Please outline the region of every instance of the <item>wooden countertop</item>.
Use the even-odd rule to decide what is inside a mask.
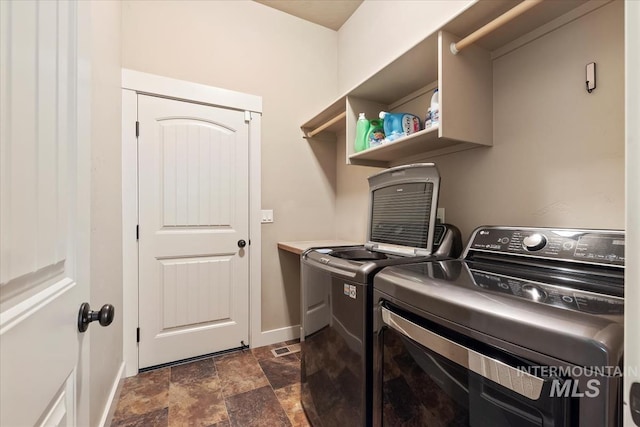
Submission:
[[[343,246],[358,245],[363,243],[339,240],[318,240],[316,241],[301,241],[279,242],[277,243],[278,248],[298,255],[302,254],[306,250],[313,247],[332,247]]]

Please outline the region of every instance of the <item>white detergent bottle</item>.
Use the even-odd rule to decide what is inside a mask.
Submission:
[[[431,127],[435,127],[439,126],[440,121],[439,100],[439,92],[437,88],[436,88],[431,98],[430,111]]]

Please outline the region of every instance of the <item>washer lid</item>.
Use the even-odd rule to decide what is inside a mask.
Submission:
[[[367,241],[367,248],[378,251],[406,256],[428,255],[432,253],[440,181],[440,177],[437,169],[433,163],[424,163],[401,166],[385,170],[368,178],[370,189],[370,199]]]
[[[468,329],[580,366],[617,366],[622,359],[624,330],[624,298],[559,286],[559,284],[535,282],[519,276],[517,270],[508,275],[477,268],[464,261],[452,260],[385,268],[374,277],[375,289],[414,307],[423,313],[443,319]]]
[[[310,266],[324,270],[335,276],[361,283],[369,283],[372,276],[382,268],[393,265],[405,264],[428,260],[436,258],[430,256],[426,257],[413,257],[389,256],[379,252],[373,252],[367,249],[363,246],[353,246],[349,247],[343,247],[314,249],[304,252],[301,259],[303,265]]]

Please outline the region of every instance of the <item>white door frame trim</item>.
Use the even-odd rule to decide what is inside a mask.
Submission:
[[[640,85],[635,77],[640,70],[640,55],[638,51],[640,44],[640,31],[637,26],[640,22],[640,4],[634,1],[625,1],[625,100],[626,148],[625,156],[626,166],[626,251],[625,283],[632,286],[626,286],[625,293],[625,329],[624,348],[625,362],[623,398],[624,426],[630,427],[635,425],[632,417],[630,401],[630,391],[632,383],[640,381],[640,375],[638,371],[640,364],[640,343],[636,327],[640,318],[638,310],[640,306],[640,291],[636,285],[640,280],[640,266],[637,261],[640,253],[640,225],[637,218],[640,213],[640,138],[640,125],[637,120],[640,109],[640,102],[637,96]]]
[[[138,325],[138,242],[136,238],[136,226],[138,222],[138,205],[137,184],[138,168],[135,127],[137,116],[137,93],[208,105],[245,111],[250,113],[249,130],[249,237],[250,242],[249,263],[249,346],[256,346],[261,344],[261,252],[261,131],[262,97],[126,69],[122,69],[122,183],[123,237],[123,357],[125,364],[125,377],[138,374],[138,346],[136,340],[136,329]]]

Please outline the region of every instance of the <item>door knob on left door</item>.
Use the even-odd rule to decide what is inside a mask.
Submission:
[[[101,326],[107,326],[111,324],[115,315],[115,310],[114,306],[110,304],[106,304],[98,311],[91,311],[89,303],[86,302],[81,304],[78,316],[78,328],[79,332],[84,332],[87,330],[90,323],[97,320]]]

